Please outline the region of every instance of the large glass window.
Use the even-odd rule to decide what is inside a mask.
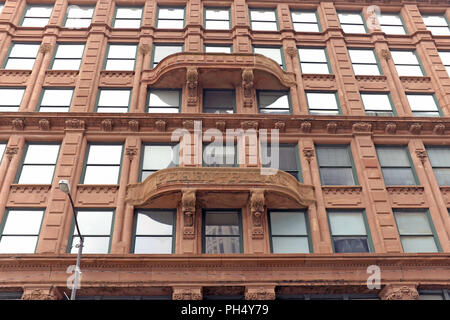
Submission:
[[[54,172],[58,157],[60,146],[59,144],[47,144],[29,143],[26,147],[22,164],[17,179],[17,184],[51,184],[53,179]]]
[[[53,9],[53,5],[27,5],[24,16],[22,21],[21,26],[28,27],[43,27],[47,25],[49,21]]]
[[[203,105],[203,113],[225,113],[229,114],[234,113],[235,103],[235,90],[204,90]]]
[[[307,99],[308,105],[309,113],[315,115],[336,115],[340,114],[336,93],[326,92],[306,92]]]
[[[227,8],[205,8],[205,29],[227,30],[231,28],[230,17],[230,10]]]
[[[397,185],[418,185],[416,180],[407,148],[402,146],[377,146],[376,149],[380,165],[383,175],[386,186]]]
[[[403,24],[400,14],[392,13],[383,13],[378,16],[378,20],[382,31],[387,34],[407,34],[406,29]]]
[[[172,29],[180,29],[184,28],[184,22],[185,10],[184,8],[164,7],[158,7],[158,13],[157,28]]]
[[[421,67],[418,57],[414,51],[391,51],[392,58],[399,76],[424,76],[424,73]]]
[[[436,252],[440,251],[437,240],[435,237],[433,227],[427,211],[418,209],[419,210],[395,210],[394,214],[404,253],[405,252]]]
[[[306,211],[291,211],[273,210],[269,212],[270,231],[271,239],[271,247],[273,253],[310,253],[310,244],[308,234],[308,225]]]
[[[421,117],[440,117],[440,110],[436,101],[434,95],[428,94],[410,94],[406,94],[412,112],[414,116]]]
[[[210,143],[203,143],[203,166],[210,167],[228,167],[237,166],[237,145],[224,142],[219,144],[218,140]]]
[[[362,15],[360,12],[338,12],[338,16],[341,27],[345,33],[367,33],[364,23]]]
[[[389,99],[389,94],[385,93],[361,93],[361,96],[363,103],[365,109],[366,115],[375,116],[395,116],[393,109],[390,98]]]
[[[331,72],[328,62],[327,56],[325,48],[299,48],[298,50],[302,73],[307,74],[330,74]]]
[[[265,56],[273,60],[279,64],[281,68],[284,68],[284,65],[282,55],[282,51],[281,47],[276,47],[278,48],[272,47],[254,47],[253,49],[255,54],[260,54]]]
[[[290,99],[289,92],[285,91],[257,91],[258,104],[259,112],[265,114],[291,114],[290,105]]]
[[[84,174],[81,183],[84,184],[118,184],[121,165],[122,153],[123,146],[120,144],[89,144],[87,148],[87,153],[84,170]]]
[[[300,162],[297,145],[285,144],[279,144],[278,147],[275,145],[265,143],[261,143],[261,163],[264,168],[270,168],[282,170],[292,175],[297,179],[301,181],[301,173]],[[274,158],[278,155],[278,161]]]
[[[278,27],[276,15],[276,9],[249,9],[250,15],[251,29],[258,31],[277,31]]]
[[[44,213],[44,209],[8,209],[5,213],[3,226],[0,235],[0,254],[11,253],[34,253],[37,245]]]
[[[378,65],[374,51],[370,49],[369,50],[357,49],[349,49],[349,54],[352,64],[353,70],[355,75],[381,75],[380,69]]]
[[[172,54],[183,52],[183,46],[181,45],[169,45],[163,44],[165,45],[159,44],[154,44],[153,49],[152,68],[156,67],[157,64],[166,57]]]
[[[149,210],[137,209],[135,215],[134,243],[133,243],[132,252],[136,254],[170,254],[175,252],[175,236],[176,230],[175,226],[176,218],[176,210]]]
[[[69,112],[73,94],[73,89],[60,89],[44,88],[38,108],[38,112]]]
[[[4,88],[0,88],[0,112],[14,112],[19,110],[25,90],[24,88],[12,88],[2,87]]]
[[[181,104],[181,90],[175,89],[149,89],[148,104],[147,112],[152,113],[176,113],[180,112]]]
[[[179,162],[179,145],[169,144],[147,144],[143,146],[142,168],[141,170],[140,181],[144,181],[148,176],[159,170],[167,168],[172,167],[178,166]]]
[[[339,253],[347,253],[368,252],[372,251],[370,245],[369,238],[364,215],[361,211],[330,211],[328,214],[334,252]]]
[[[69,5],[67,9],[66,19],[64,26],[68,28],[86,28],[90,26],[93,15],[94,14],[95,6],[89,6]]]
[[[317,13],[314,11],[302,11],[294,10],[296,11],[291,11],[291,15],[294,28],[295,31],[300,32],[319,32],[320,30],[320,25],[318,19]]]
[[[108,47],[108,53],[105,65],[105,70],[125,70],[129,71],[134,70],[135,66],[135,62],[137,51],[137,45],[128,45],[110,44]]]
[[[55,56],[52,65],[51,70],[79,70],[83,56],[85,45],[83,44],[58,44]]]
[[[204,214],[203,233],[203,252],[209,254],[238,253],[242,253],[241,226],[241,222],[240,211],[236,210],[205,210]]]
[[[353,173],[353,163],[349,146],[344,146],[334,145],[332,146],[316,146],[316,153],[322,185],[355,185],[357,182],[356,178]]]
[[[131,89],[99,89],[99,95],[98,102],[96,112],[112,113],[124,113],[128,112],[131,95]]]
[[[442,289],[438,290],[420,290],[419,293],[419,300],[450,300],[450,289]]]
[[[440,146],[430,146],[426,148],[431,165],[433,169],[434,174],[439,185],[450,186],[450,147]]]
[[[40,45],[38,44],[12,43],[11,49],[7,58],[4,65],[4,69],[30,70],[33,68],[37,54],[39,50]]]
[[[116,12],[114,21],[113,28],[117,28],[136,29],[140,28],[141,24],[142,12],[143,11],[142,7],[123,7],[121,6],[116,8]]]
[[[450,51],[440,51],[438,52],[443,63],[450,78]]]
[[[422,18],[428,30],[432,32],[433,35],[450,35],[450,27],[448,22],[444,14],[440,15],[432,15],[422,14]]]

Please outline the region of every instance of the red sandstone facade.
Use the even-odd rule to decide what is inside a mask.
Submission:
[[[66,291],[67,267],[75,263],[75,255],[66,252],[71,233],[73,213],[66,195],[57,188],[59,179],[70,180],[76,209],[111,209],[115,211],[109,253],[83,255],[80,296],[141,296],[195,299],[213,295],[266,299],[292,295],[367,294],[384,299],[416,299],[427,290],[446,290],[450,288],[450,187],[438,184],[426,151],[428,145],[450,146],[450,79],[438,52],[450,50],[450,36],[436,36],[426,29],[421,13],[439,13],[450,19],[448,1],[340,1],[231,1],[79,0],[69,4],[96,4],[90,28],[72,29],[63,27],[69,0],[41,1],[55,4],[48,25],[41,28],[19,26],[27,4],[25,0],[6,0],[0,16],[0,61],[5,61],[13,42],[33,42],[41,44],[32,70],[0,69],[0,87],[26,87],[18,112],[1,112],[0,139],[7,144],[0,168],[0,221],[4,221],[6,211],[16,208],[43,208],[45,212],[35,254],[0,254],[0,292],[23,292],[22,299],[60,299]],[[201,139],[201,133],[194,130],[194,121],[201,121],[203,129],[280,129],[280,143],[297,144],[302,178],[301,183],[281,171],[271,182],[260,177],[256,165],[242,165],[228,171],[182,163],[169,174],[158,173],[138,185],[143,143],[170,142],[172,130],[182,127]],[[174,253],[169,255],[131,253],[135,208],[177,209]],[[271,254],[268,209],[307,209],[313,252],[305,254]],[[242,221],[242,254],[202,254],[202,210],[207,208],[240,209]],[[327,209],[364,210],[373,247],[371,253],[334,253]],[[435,253],[404,253],[394,214],[396,209],[425,209],[429,214],[441,249]],[[119,184],[91,185],[80,183],[88,144],[94,142],[124,144]],[[366,7],[377,3],[385,11],[400,13],[408,31],[407,35],[388,35],[378,29],[363,34],[343,33],[337,11],[357,11],[366,14]],[[25,147],[28,142],[58,142],[61,148],[51,184],[18,184],[16,178],[23,161]],[[322,185],[315,150],[321,144],[349,145],[358,182],[354,185]],[[376,151],[376,145],[406,145],[419,182],[412,186],[386,186]],[[148,88],[182,88],[181,112],[174,114],[148,114],[146,110]],[[202,114],[202,88],[235,89],[236,105],[234,114]],[[134,71],[106,71],[103,67],[108,43],[138,44]],[[117,114],[95,112],[98,88],[131,88],[129,112]],[[80,70],[50,70],[55,48],[61,42],[86,43]],[[74,88],[69,113],[36,112],[42,89],[50,87]],[[262,114],[258,112],[257,90],[289,90],[292,114],[286,115]],[[326,47],[332,74],[302,74],[297,47]],[[372,48],[377,54],[383,75],[354,75],[348,48]],[[397,113],[395,117],[366,116],[360,92],[389,92]],[[341,115],[309,115],[306,92],[337,92]],[[390,50],[415,50],[427,76],[398,76]],[[442,117],[413,117],[406,93],[433,93],[442,112]],[[144,7],[140,29],[112,28],[116,5],[135,5]],[[158,5],[185,7],[185,28],[178,30],[161,29],[156,26]],[[276,8],[278,31],[254,31],[250,25],[249,8]],[[232,25],[229,31],[208,30],[204,26],[204,7],[229,7]],[[295,9],[316,10],[321,26],[321,32],[296,32],[290,12]],[[170,56],[151,70],[152,48],[155,43],[175,43],[184,45],[183,52]],[[266,57],[253,54],[252,46],[282,46],[285,69]],[[370,264],[381,267],[381,289],[369,290],[366,284]],[[213,54],[204,52],[205,44],[232,45],[233,54]],[[193,147],[182,140],[182,154],[194,153]],[[248,154],[249,145],[237,138]]]

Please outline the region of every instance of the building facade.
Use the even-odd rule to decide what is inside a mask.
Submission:
[[[0,4],[0,153],[0,298],[64,299],[70,292],[78,240],[70,202],[57,183],[68,179],[82,234],[85,238],[79,299],[449,299],[450,289],[450,9],[446,0],[390,1],[247,1],[67,0],[45,1],[8,0]]]

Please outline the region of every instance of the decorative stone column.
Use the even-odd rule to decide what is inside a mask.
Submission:
[[[275,286],[246,286],[245,291],[245,299],[248,300],[274,300],[275,298]]]
[[[416,284],[391,284],[387,285],[380,291],[379,296],[382,300],[418,300],[418,296],[419,297]]]
[[[203,299],[202,288],[203,287],[173,287],[172,299],[175,300],[201,300]]]

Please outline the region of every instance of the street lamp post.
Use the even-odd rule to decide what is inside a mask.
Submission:
[[[76,246],[78,249],[76,265],[74,282],[72,290],[70,299],[75,301],[76,295],[76,291],[78,287],[80,275],[81,274],[80,267],[84,240],[79,229],[79,227],[77,219],[77,215],[70,192],[70,185],[68,180],[59,180],[59,186],[60,190],[68,195],[73,212],[74,216],[75,224],[77,230],[78,236],[80,240],[78,245]]]

